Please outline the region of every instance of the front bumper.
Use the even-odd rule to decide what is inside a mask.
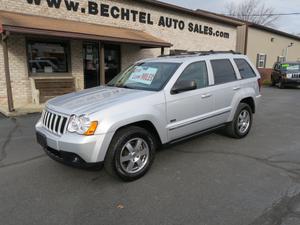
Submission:
[[[282,82],[286,85],[292,85],[299,86],[300,84],[300,79],[293,79],[285,78],[287,79],[282,79]]]
[[[88,164],[99,163],[103,162],[113,134],[108,133],[102,135],[84,136],[76,134],[70,133],[63,134],[62,136],[55,135],[48,130],[39,122],[36,126],[37,137],[38,141],[46,151],[46,152],[52,159],[54,155],[57,161],[61,160],[66,161],[77,162],[77,161],[81,164]],[[41,138],[45,140],[41,141]]]

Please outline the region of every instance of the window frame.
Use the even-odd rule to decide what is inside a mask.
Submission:
[[[72,75],[72,64],[71,47],[70,40],[64,39],[50,38],[40,38],[32,37],[28,36],[30,37],[26,37],[25,41],[26,49],[26,58],[27,62],[26,63],[27,67],[28,75],[33,78],[38,77],[36,78],[43,77],[71,77]],[[67,64],[67,72],[62,72],[44,73],[39,72],[37,73],[33,73],[30,69],[30,65],[29,60],[30,62],[31,57],[29,53],[29,44],[34,42],[39,43],[49,43],[51,44],[64,43],[66,47],[65,47],[67,58],[66,56]]]
[[[236,66],[234,63],[233,59],[229,58],[219,58],[215,59],[209,59],[209,61],[211,69],[212,76],[213,80],[213,84],[209,86],[213,86],[222,85],[238,81],[241,79],[238,76],[238,74],[236,68],[238,68],[234,66]],[[218,61],[221,60],[225,60],[229,61],[234,72],[235,78],[236,79],[228,82],[219,83],[217,84],[216,82],[215,75],[213,67],[212,61]]]
[[[265,53],[258,53],[257,56],[257,66],[256,64],[257,68],[266,68],[267,56],[267,54]],[[264,56],[264,60],[261,60],[261,56]],[[263,66],[260,65],[261,62],[263,62]]]
[[[256,73],[249,62],[244,58],[233,58],[233,61],[235,65],[240,76],[241,80],[252,79],[257,77],[257,74]],[[236,60],[243,60],[249,67],[254,75],[253,77],[243,77],[243,76],[240,71],[238,64],[237,66]]]
[[[209,68],[206,60],[202,60],[198,61],[195,61],[190,63],[186,66],[185,67],[176,80],[173,85],[171,89],[172,90],[182,75],[187,69],[190,66],[194,64],[203,62],[206,68],[207,83],[205,87],[198,88],[194,90],[186,91],[188,92],[200,90],[206,88],[210,86]],[[186,92],[181,92],[184,93]]]
[[[277,57],[277,63],[281,64],[285,62],[286,61],[286,57],[281,55]]]

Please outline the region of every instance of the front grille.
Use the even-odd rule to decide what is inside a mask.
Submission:
[[[300,78],[300,74],[292,74],[292,78]]]
[[[45,110],[43,113],[42,120],[44,127],[50,131],[51,132],[60,135],[64,134],[67,124],[67,117],[53,113],[49,111]]]

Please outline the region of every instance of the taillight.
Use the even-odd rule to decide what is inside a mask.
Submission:
[[[262,81],[260,77],[257,81],[258,83],[260,93],[261,91],[262,85]]]

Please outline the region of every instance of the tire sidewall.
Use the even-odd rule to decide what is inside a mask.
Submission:
[[[131,181],[137,179],[141,177],[148,171],[151,166],[154,159],[156,146],[154,138],[149,132],[143,129],[138,129],[129,133],[124,133],[113,147],[114,155],[113,162],[115,171],[119,177],[120,177],[124,180]],[[149,156],[147,164],[144,167],[141,171],[132,174],[125,171],[123,169],[120,162],[120,155],[124,145],[130,140],[135,138],[142,138],[148,144],[149,150]]]
[[[278,86],[280,89],[284,89],[285,87],[285,85],[284,85],[282,80],[280,80],[278,84]]]
[[[252,127],[253,119],[253,114],[251,109],[249,105],[244,103],[241,103],[238,108],[237,112],[235,116],[234,127],[236,135],[240,138],[246,137],[249,133]],[[250,116],[250,123],[248,128],[246,132],[242,133],[239,131],[238,126],[238,121],[240,113],[244,110],[247,110]]]

